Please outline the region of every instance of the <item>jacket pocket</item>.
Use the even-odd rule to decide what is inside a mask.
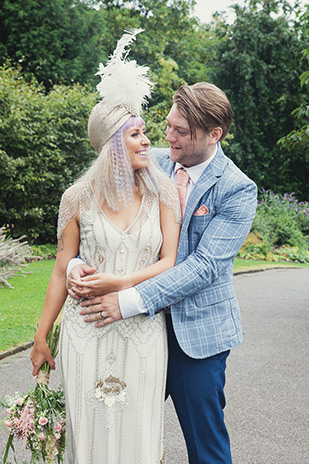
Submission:
[[[215,287],[210,287],[203,290],[195,295],[194,298],[195,302],[198,307],[203,307],[218,303],[226,300],[236,298],[235,292],[233,284],[219,285]]]

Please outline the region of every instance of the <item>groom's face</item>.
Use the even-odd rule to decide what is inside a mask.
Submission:
[[[200,164],[210,157],[215,150],[215,146],[212,141],[212,138],[204,131],[200,128],[196,128],[196,139],[192,138],[189,124],[186,118],[184,118],[178,110],[176,104],[174,104],[171,109],[167,117],[166,139],[170,145],[170,157],[173,162],[177,162],[186,167],[194,166]]]

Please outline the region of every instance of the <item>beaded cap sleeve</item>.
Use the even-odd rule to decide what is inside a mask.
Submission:
[[[62,196],[60,204],[58,217],[57,238],[59,239],[63,231],[67,224],[71,221],[83,210],[87,209],[93,196],[93,191],[90,185],[87,186],[79,184],[75,184],[70,187],[66,190]]]
[[[91,185],[77,183],[66,190],[62,196],[60,204],[58,217],[57,238],[59,239],[66,225],[78,215],[88,210],[91,203],[98,204]],[[161,172],[160,179],[160,189],[159,198],[162,203],[173,211],[178,224],[182,223],[180,204],[177,190],[173,181],[163,174]]]
[[[160,190],[160,194],[159,198],[162,203],[166,206],[173,210],[177,223],[180,224],[182,223],[182,218],[180,205],[178,193],[177,189],[173,181],[167,177],[161,182]]]
[[[64,229],[69,222],[75,218],[78,213],[79,205],[79,200],[78,189],[73,185],[64,192],[61,199],[58,216],[57,239],[59,239]]]

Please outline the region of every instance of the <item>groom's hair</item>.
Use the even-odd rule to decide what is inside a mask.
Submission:
[[[214,85],[206,82],[202,82],[189,86],[183,85],[178,89],[173,98],[173,102],[177,105],[177,109],[188,122],[191,130],[191,138],[196,139],[196,128],[200,128],[208,134],[217,127],[221,127],[222,131],[221,140],[225,138],[233,121],[233,113],[232,108],[226,95],[223,91]]]

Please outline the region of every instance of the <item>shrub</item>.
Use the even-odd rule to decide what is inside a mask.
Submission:
[[[47,244],[43,245],[32,245],[31,248],[33,254],[42,259],[52,259],[56,257],[57,251],[57,245],[55,244]]]
[[[309,264],[309,251],[304,249],[300,249],[299,247],[292,247],[284,246],[274,250],[274,256],[278,256],[278,260],[290,261],[305,264]]]
[[[255,218],[251,227],[251,231],[246,240],[238,255],[239,257],[249,259],[257,259],[277,262],[281,260],[302,263],[309,263],[308,241],[309,229],[309,204],[306,202],[299,202],[295,197],[294,193],[281,195],[275,194],[273,192],[262,190],[259,201]]]
[[[27,242],[26,241],[22,241],[24,237],[20,237],[19,239],[12,239],[10,236],[6,235],[4,227],[0,227],[0,288],[3,288],[5,286],[13,288],[9,283],[7,279],[16,275],[25,275],[26,260],[30,259],[32,252]]]
[[[56,86],[48,93],[35,81],[27,82],[18,70],[8,67],[0,67],[0,169],[1,185],[0,208],[0,224],[9,224],[10,234],[15,238],[25,234],[31,243],[51,243],[56,236],[57,213],[62,193],[91,162],[95,155],[90,145],[87,134],[87,123],[89,114],[96,101],[97,96],[81,86],[68,87]]]
[[[251,231],[260,234],[264,237],[267,236],[271,245],[277,247],[285,245],[292,246],[297,246],[301,248],[306,247],[309,233],[309,204],[306,202],[300,202],[295,198],[294,193],[281,195],[268,191],[263,190],[260,197],[255,218],[252,225]]]

